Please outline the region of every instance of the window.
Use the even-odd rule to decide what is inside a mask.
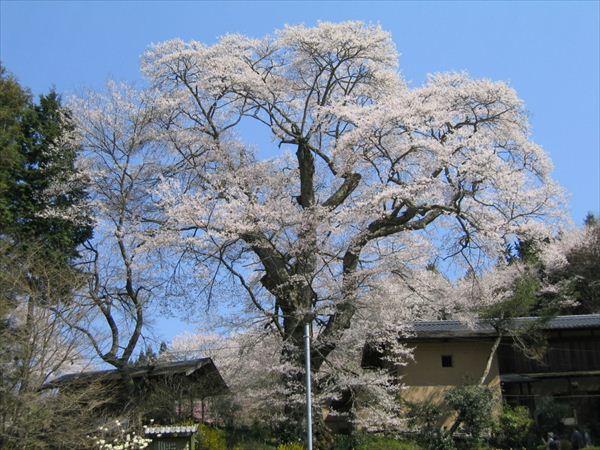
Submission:
[[[453,367],[453,364],[452,355],[442,355],[441,358],[441,363],[442,367]]]

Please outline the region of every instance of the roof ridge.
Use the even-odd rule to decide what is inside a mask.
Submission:
[[[481,322],[489,322],[494,320],[494,318],[478,318],[471,321],[467,320],[453,319],[423,320],[408,321],[404,323],[413,324],[417,323],[421,324],[430,323],[458,323]],[[572,319],[576,320],[576,319],[580,320],[585,318],[589,318],[591,319],[596,318],[600,319],[600,313],[595,313],[591,314],[583,314],[561,315],[555,316],[548,318],[551,320]],[[521,316],[517,317],[510,318],[510,320],[537,319],[543,318],[543,316]]]

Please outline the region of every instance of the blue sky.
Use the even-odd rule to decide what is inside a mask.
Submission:
[[[0,58],[5,66],[36,94],[45,92],[53,85],[60,93],[69,94],[83,88],[101,88],[107,79],[140,81],[139,56],[150,43],[178,37],[186,40],[193,39],[210,43],[224,33],[241,33],[257,37],[270,33],[286,24],[313,24],[319,21],[359,20],[378,23],[391,32],[401,55],[400,64],[404,77],[414,85],[420,85],[429,72],[466,69],[472,76],[508,81],[524,100],[530,113],[534,139],[547,150],[555,164],[555,177],[571,194],[570,213],[579,225],[588,211],[600,213],[600,1],[575,2],[359,2],[146,2],[6,1],[0,2]],[[168,338],[177,326],[175,320],[172,325],[156,325]]]

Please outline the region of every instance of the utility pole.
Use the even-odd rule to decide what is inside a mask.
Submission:
[[[311,383],[311,369],[310,334],[310,323],[306,323],[304,328],[305,350],[305,360],[306,382],[306,442],[307,450],[313,450],[312,441],[312,406]]]

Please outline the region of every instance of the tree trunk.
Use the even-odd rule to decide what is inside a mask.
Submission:
[[[479,381],[479,385],[483,386],[491,370],[492,365],[494,357],[501,342],[502,338],[502,335],[499,331],[498,334],[490,350],[486,364],[482,375]],[[456,431],[462,422],[462,416],[458,415],[452,425],[448,431],[448,433],[451,437]]]
[[[282,362],[293,365],[297,370],[282,373],[282,382],[286,393],[283,399],[284,405],[283,409],[285,420],[277,429],[277,437],[283,442],[305,441],[306,432],[306,410],[305,395],[306,391],[304,361],[304,346],[303,337],[299,341],[292,339],[292,345],[285,348],[282,353]],[[313,448],[323,450],[332,448],[334,442],[332,434],[324,422],[319,404],[313,400],[312,410]],[[312,382],[313,399],[317,398],[320,393],[320,387],[318,382]],[[316,374],[318,370],[312,370],[312,375]],[[303,331],[303,323],[298,326]]]
[[[500,332],[491,348],[490,353],[487,360],[485,368],[479,383],[480,385],[484,385],[487,378],[490,372],[494,357],[501,342],[502,336]]]
[[[29,389],[31,370],[31,366],[35,344],[35,337],[33,329],[34,325],[35,303],[34,298],[30,295],[27,300],[27,312],[25,325],[24,329],[25,337],[24,341],[25,345],[21,368],[19,392],[21,394],[26,393]]]

